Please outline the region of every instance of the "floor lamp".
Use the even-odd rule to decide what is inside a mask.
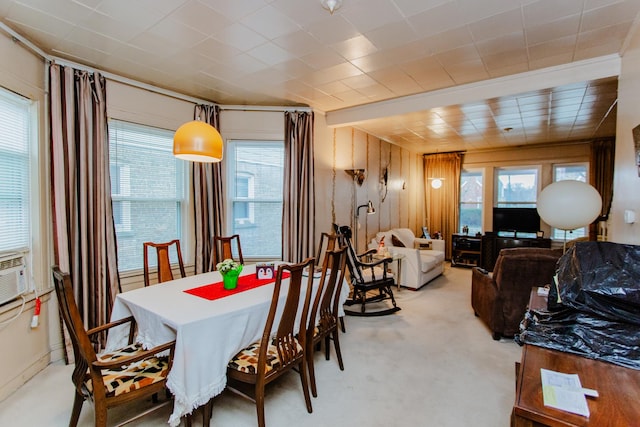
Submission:
[[[346,169],[345,171],[348,175],[352,177],[353,183],[353,194],[352,199],[353,207],[352,209],[353,215],[352,232],[354,236],[355,240],[355,247],[356,253],[358,250],[358,222],[359,210],[363,207],[367,207],[367,214],[376,213],[370,200],[367,205],[357,206],[357,186],[361,186],[363,184],[365,177],[365,169]]]
[[[551,184],[544,188],[538,197],[537,210],[542,220],[551,226],[564,231],[563,254],[566,249],[566,232],[572,230],[586,226],[594,221],[600,214],[602,206],[602,200],[600,195],[594,187],[582,181],[570,180],[563,180]]]

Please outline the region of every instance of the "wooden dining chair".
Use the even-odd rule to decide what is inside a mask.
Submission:
[[[333,233],[321,232],[320,239],[317,252],[316,253],[316,269],[322,269],[326,261],[326,256],[327,252],[332,251],[335,247],[336,239],[336,235]]]
[[[316,255],[316,269],[322,269],[326,261],[326,256],[327,252],[332,250],[336,247],[336,243],[339,237],[334,233],[330,233],[322,232],[321,234],[317,252]],[[340,327],[343,333],[347,331],[346,330],[344,316],[340,316],[339,319]]]
[[[265,427],[264,402],[265,386],[295,367],[300,376],[307,409],[311,414],[312,408],[308,385],[306,359],[306,328],[313,285],[313,274],[306,273],[306,278],[303,274],[304,270],[313,271],[314,258],[308,258],[301,263],[287,265],[283,264],[278,266],[271,304],[261,339],[237,353],[228,364],[227,375],[229,389],[255,402],[259,427]],[[286,271],[290,274],[288,286],[283,286],[283,275]],[[277,321],[276,312],[282,312],[281,318]],[[283,305],[281,310],[278,305]],[[301,317],[296,317],[299,312]]]
[[[170,249],[173,245],[177,254],[177,258],[180,271],[182,278],[186,277],[185,270],[181,254],[180,241],[176,239],[169,242],[163,243],[143,242],[143,249],[144,286],[150,286],[150,270],[148,260],[148,253],[150,248],[155,248],[157,255],[157,283],[173,280],[174,278],[170,260]]]
[[[314,348],[324,341],[326,361],[330,359],[330,340],[333,340],[335,350],[340,370],[344,370],[339,341],[339,316],[338,312],[341,288],[345,277],[347,246],[344,247],[326,252],[326,256],[322,270],[320,281],[310,312],[309,323],[307,330],[307,365],[309,372],[310,387],[313,396],[317,398],[317,392],[314,368]]]
[[[244,264],[240,241],[240,237],[237,233],[231,236],[213,236],[212,253],[210,264],[210,271],[216,270],[216,264],[226,259],[232,259],[240,264]]]
[[[69,274],[61,272],[58,267],[54,265],[52,272],[60,312],[72,343],[75,365],[72,378],[75,388],[75,396],[69,426],[73,427],[77,425],[84,400],[94,401],[95,427],[106,427],[108,409],[116,406],[157,396],[162,390],[166,391],[166,379],[172,364],[175,340],[145,351],[140,344],[133,343],[136,323],[132,316],[88,330],[84,326],[74,298],[71,278]],[[108,353],[96,354],[90,336],[102,333],[114,327],[129,324],[129,346]],[[172,402],[170,398],[133,417],[129,421],[137,419]],[[169,350],[168,356],[157,355]]]

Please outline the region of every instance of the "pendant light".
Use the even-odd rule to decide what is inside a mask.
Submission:
[[[181,125],[174,134],[173,153],[175,157],[185,160],[195,162],[203,162],[207,163],[220,162],[223,157],[223,140],[219,132],[212,126],[202,121],[194,120]]]

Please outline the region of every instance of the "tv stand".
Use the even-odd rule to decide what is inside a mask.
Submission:
[[[509,233],[513,236],[504,236],[502,232],[498,233],[487,232],[482,237],[482,249],[480,259],[480,266],[487,271],[493,271],[497,258],[501,249],[507,248],[524,247],[551,248],[551,238],[523,237],[519,237],[517,232]],[[531,233],[525,233],[523,234],[531,235]]]

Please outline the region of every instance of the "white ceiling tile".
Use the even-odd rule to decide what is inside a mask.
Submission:
[[[350,0],[344,3],[340,11],[342,16],[352,24],[359,32],[364,33],[380,27],[388,25],[392,23],[405,20],[403,16],[393,2],[386,0]]]
[[[246,17],[242,18],[240,22],[270,40],[298,31],[300,28],[297,24],[274,7],[268,6],[256,11]]]
[[[225,28],[220,31],[216,32],[215,38],[220,41],[242,51],[247,51],[268,41],[266,38],[260,35],[249,28],[239,23],[235,23],[230,26]]]
[[[580,13],[575,15],[571,15],[555,21],[526,28],[527,43],[531,44],[536,44],[571,35],[576,34],[580,27],[581,17]]]
[[[380,50],[388,49],[403,45],[414,41],[419,38],[416,33],[403,21],[393,23],[379,27],[376,29],[366,33],[367,38]]]
[[[360,34],[353,25],[340,16],[334,15],[329,23],[325,20],[313,24],[307,27],[307,31],[321,42],[328,45],[336,43],[340,41],[350,39],[359,35]]]
[[[468,27],[473,35],[474,40],[479,41],[494,39],[502,35],[522,31],[523,28],[522,13],[520,8],[516,8],[487,18],[469,23]]]
[[[526,48],[526,42],[525,37],[522,31],[513,33],[508,34],[492,39],[483,41],[476,44],[477,50],[484,56],[517,50],[526,54],[525,46]]]
[[[568,16],[582,13],[584,0],[539,0],[524,7],[524,23],[527,28],[551,22],[562,18]]]
[[[520,4],[511,0],[487,0],[480,2],[473,0],[457,0],[458,9],[465,22],[471,22],[502,14],[509,11],[516,10],[520,10]]]
[[[333,66],[343,63],[345,59],[333,50],[327,47],[323,47],[323,48],[316,51],[307,55],[302,56],[300,59],[307,64],[312,68],[316,70]]]
[[[363,35],[360,35],[353,38],[340,42],[331,45],[332,50],[333,49],[343,57],[348,60],[352,60],[375,53],[378,49],[370,42],[368,38]]]
[[[273,105],[310,105],[315,111],[328,111],[441,89],[451,94],[450,107],[367,120],[357,126],[364,131],[420,152],[455,147],[474,149],[497,147],[501,144],[537,143],[560,137],[609,136],[615,134],[615,107],[610,117],[604,117],[616,100],[617,79],[602,79],[588,89],[580,105],[574,92],[585,89],[577,84],[566,85],[554,92],[548,89],[459,105],[454,85],[469,83],[616,53],[634,30],[640,8],[639,0],[349,0],[331,16],[316,0],[135,0],[0,0],[0,15],[6,24],[48,53],[112,73],[219,103]],[[501,129],[507,125],[515,129],[507,135]],[[445,144],[434,138],[448,138]]]
[[[442,32],[422,39],[418,41],[423,47],[425,51],[431,54],[439,53],[460,47],[472,44],[474,41],[470,31],[467,26],[463,26]]]
[[[620,2],[601,8],[592,10],[584,13],[581,31],[587,31],[600,28],[613,26],[622,22],[632,22],[639,16],[640,10],[640,1],[636,1],[632,2]]]
[[[290,53],[271,42],[267,42],[246,52],[250,55],[269,65],[272,65],[284,62],[290,60],[294,58]]]
[[[200,2],[196,1],[189,1],[182,7],[171,14],[171,19],[193,28],[201,33],[208,35],[214,34],[220,28],[227,27],[232,24],[231,20],[220,13]]]
[[[296,56],[302,56],[323,48],[323,46],[319,41],[304,30],[301,30],[284,35],[273,40],[274,43]]]
[[[394,0],[395,3],[399,8],[402,14],[406,17],[412,16],[419,13],[442,5],[448,3],[452,3],[456,0],[422,0],[418,1],[414,0]]]
[[[467,23],[462,17],[456,3],[454,2],[448,2],[419,14],[411,16],[408,20],[419,37],[426,37],[455,28],[458,28]]]

